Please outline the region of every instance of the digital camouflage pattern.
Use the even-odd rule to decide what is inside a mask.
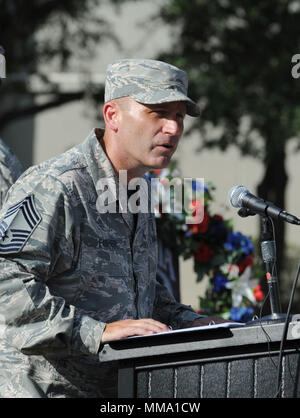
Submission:
[[[99,360],[100,340],[106,323],[129,318],[134,319],[152,317],[176,328],[184,326],[199,317],[190,307],[177,303],[169,294],[163,284],[156,281],[157,247],[154,216],[150,213],[139,213],[135,231],[131,213],[99,213],[96,208],[97,194],[97,183],[100,178],[111,178],[118,182],[113,169],[96,137],[103,135],[103,130],[94,130],[84,142],[59,156],[27,170],[10,189],[7,200],[0,213],[2,244],[0,248],[0,397],[108,397],[117,395],[117,372],[115,368],[104,366]],[[12,241],[12,230],[28,231],[20,233],[19,241]],[[8,219],[7,226],[2,225]]]
[[[18,178],[22,173],[24,171],[22,166],[20,162],[17,158],[2,140],[0,137],[0,209],[3,204],[6,195],[8,190],[11,186]]]
[[[145,104],[153,104],[177,101],[186,101],[187,105],[187,114],[191,116],[200,116],[200,111],[197,105],[187,96],[188,84],[188,78],[186,72],[174,66],[167,63],[155,60],[145,59],[123,59],[109,65],[106,72],[105,95],[105,102],[122,97],[130,96],[138,102]]]

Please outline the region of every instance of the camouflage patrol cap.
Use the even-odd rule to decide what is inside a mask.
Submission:
[[[106,75],[105,92],[105,103],[111,100],[129,96],[139,103],[146,104],[154,104],[178,101],[185,101],[187,105],[187,114],[191,116],[199,116],[200,111],[196,103],[187,96],[188,80],[187,73],[170,64],[161,61],[146,59],[124,59],[113,63],[108,66]]]

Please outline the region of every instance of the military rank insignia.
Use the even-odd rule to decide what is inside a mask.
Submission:
[[[5,254],[16,253],[20,251],[36,227],[42,219],[36,208],[34,201],[34,195],[29,195],[18,203],[10,207],[9,208],[0,223],[0,254],[5,255]]]

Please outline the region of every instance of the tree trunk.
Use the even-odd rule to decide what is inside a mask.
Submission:
[[[268,159],[264,176],[257,188],[257,192],[258,196],[273,203],[280,208],[285,208],[285,191],[288,178],[285,167],[285,160],[286,156],[284,148],[272,152]],[[280,272],[284,269],[285,254],[285,250],[284,246],[285,242],[285,223],[280,220],[274,220],[276,246],[277,262],[277,275],[279,279],[279,287],[280,285]],[[261,283],[266,296],[268,290],[267,282],[265,278]],[[270,309],[269,311],[264,314],[270,314]]]

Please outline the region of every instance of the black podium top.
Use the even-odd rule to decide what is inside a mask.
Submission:
[[[104,345],[99,355],[100,362],[106,362],[144,358],[150,356],[151,357],[191,352],[197,352],[197,355],[208,350],[236,348],[241,349],[255,345],[257,350],[258,346],[262,344],[262,349],[266,349],[265,345],[267,344],[271,350],[274,343],[277,347],[282,338],[284,324],[270,324],[272,325],[243,326],[236,328],[218,328],[209,330],[171,333],[160,335],[158,334],[149,336],[113,341]],[[300,347],[300,333],[293,332],[293,327],[300,325],[290,324],[287,335],[287,347]]]

